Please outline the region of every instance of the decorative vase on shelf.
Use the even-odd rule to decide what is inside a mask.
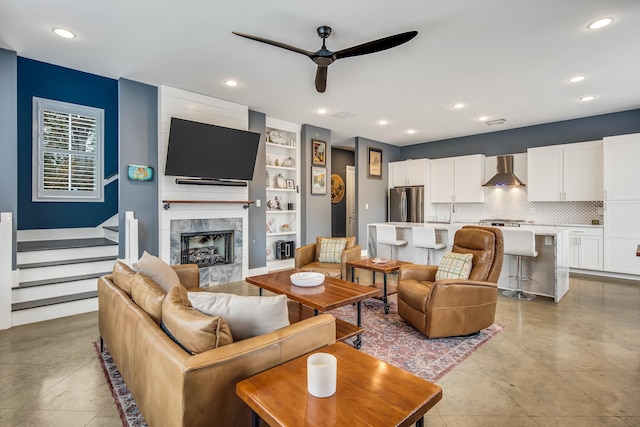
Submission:
[[[275,179],[276,187],[279,188],[286,188],[286,181],[283,175],[282,174],[278,174]]]

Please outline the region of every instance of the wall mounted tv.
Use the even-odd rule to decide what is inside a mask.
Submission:
[[[181,177],[196,178],[207,180],[252,180],[254,171],[260,135],[256,133],[196,122],[172,117],[171,121],[166,163],[165,175]],[[176,182],[198,184],[198,180],[176,180]]]

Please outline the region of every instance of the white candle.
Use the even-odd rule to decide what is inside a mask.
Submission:
[[[307,378],[308,392],[313,396],[321,398],[332,396],[336,391],[337,363],[337,359],[333,355],[325,353],[315,353],[307,358]]]

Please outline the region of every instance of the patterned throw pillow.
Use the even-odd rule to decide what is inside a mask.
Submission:
[[[330,263],[341,263],[341,255],[345,248],[346,244],[346,238],[327,238],[321,240],[321,247],[319,259],[319,262]]]
[[[473,255],[471,254],[461,254],[448,251],[444,254],[435,276],[436,281],[443,279],[468,279],[471,271]]]

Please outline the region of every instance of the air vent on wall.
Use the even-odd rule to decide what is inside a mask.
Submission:
[[[341,119],[346,119],[351,118],[357,116],[357,114],[351,112],[345,111],[341,111],[331,114],[332,117],[335,117]]]

